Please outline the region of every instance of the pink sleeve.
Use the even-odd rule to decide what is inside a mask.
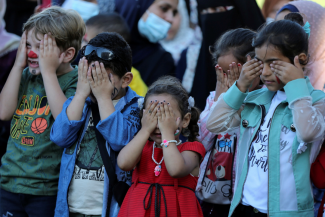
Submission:
[[[203,112],[201,113],[200,118],[198,122],[199,130],[199,136],[196,138],[202,143],[206,150],[207,151],[209,151],[214,143],[214,139],[216,135],[207,130],[206,126],[208,118],[210,114],[210,110],[212,106],[214,103],[215,91],[211,92],[206,101],[206,106]]]

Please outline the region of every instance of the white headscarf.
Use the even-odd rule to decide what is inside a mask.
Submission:
[[[184,0],[179,0],[178,9],[181,20],[180,27],[176,35],[172,40],[168,40],[164,39],[165,40],[160,41],[160,43],[166,51],[170,52],[171,53],[176,65],[180,58],[181,52],[189,46],[192,41],[194,37],[194,30],[190,28],[189,21],[189,15],[187,11],[186,4]]]
[[[20,37],[14,34],[10,33],[8,33],[5,29],[5,24],[4,17],[6,9],[6,0],[0,0],[0,57],[1,57],[14,50],[18,48],[20,40]]]

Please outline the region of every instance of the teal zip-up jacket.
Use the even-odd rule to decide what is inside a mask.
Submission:
[[[297,79],[289,82],[285,85],[284,89],[287,99],[280,103],[275,110],[272,118],[272,122],[269,129],[268,152],[268,186],[264,186],[268,189],[268,205],[267,203],[268,216],[277,217],[308,217],[313,216],[313,208],[314,204],[313,199],[310,177],[310,165],[317,155],[324,136],[325,126],[324,118],[325,114],[325,93],[314,89],[310,83],[308,76],[304,79]],[[248,172],[248,151],[254,137],[260,126],[263,117],[263,113],[267,113],[276,92],[272,92],[265,88],[248,93],[243,93],[237,88],[236,83],[225,93],[221,95],[213,107],[207,123],[207,129],[214,133],[220,133],[240,126],[240,136],[237,150],[235,188],[234,194],[229,214],[230,217],[242,199],[243,190]],[[291,161],[292,169],[292,174],[280,174],[280,136],[282,126],[296,133],[292,145]],[[294,180],[290,185],[291,189],[281,189],[281,185],[280,176],[287,176],[293,174]]]

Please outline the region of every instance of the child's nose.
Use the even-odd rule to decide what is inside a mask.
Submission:
[[[265,76],[269,76],[273,74],[272,73],[270,66],[266,64],[264,64],[264,66],[262,70],[262,74],[265,78]]]

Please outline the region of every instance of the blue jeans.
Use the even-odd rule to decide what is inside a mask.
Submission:
[[[0,189],[0,217],[53,217],[56,204],[56,195],[52,196],[43,196],[24,194],[17,193],[13,193]]]

